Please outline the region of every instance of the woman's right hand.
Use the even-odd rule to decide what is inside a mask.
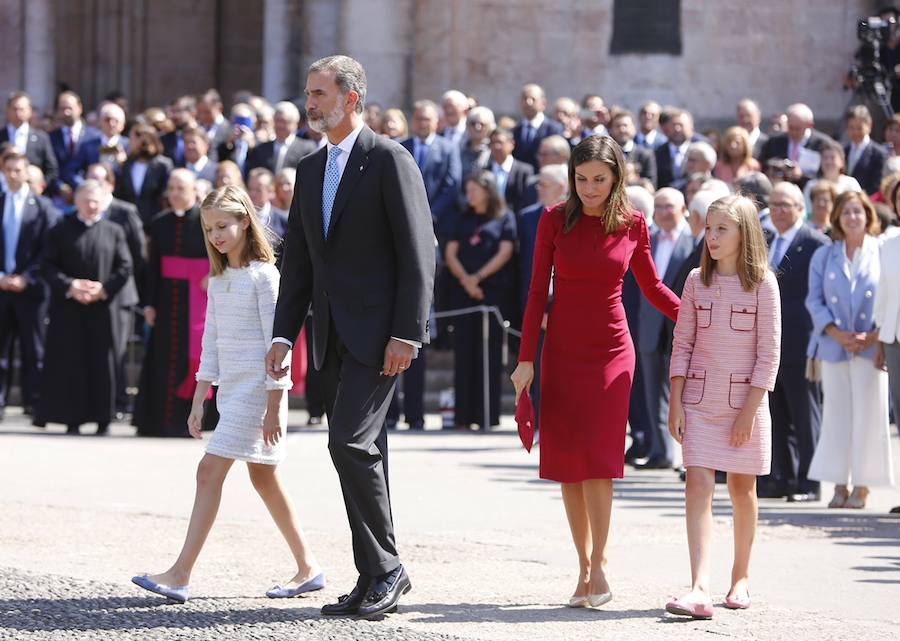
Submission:
[[[521,393],[530,387],[534,378],[534,367],[533,362],[525,361],[520,361],[510,377],[515,389],[515,397],[516,403],[518,403]]]
[[[887,371],[886,358],[884,347],[884,343],[879,341],[876,345],[875,355],[874,360],[874,364],[875,368],[881,371]]]
[[[670,433],[677,443],[682,444],[685,430],[686,418],[683,406],[680,399],[671,398],[669,408],[668,424]]]
[[[189,434],[196,439],[202,439],[202,433],[203,405],[201,404],[193,404],[189,415],[187,423]]]

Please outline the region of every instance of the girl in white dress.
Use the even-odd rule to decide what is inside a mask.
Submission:
[[[217,404],[221,416],[198,467],[195,500],[187,535],[180,555],[172,567],[162,574],[135,576],[132,581],[143,588],[183,603],[190,597],[189,581],[193,567],[217,515],[224,479],[235,460],[246,461],[253,484],[287,542],[297,563],[297,573],[289,582],[266,592],[270,598],[289,597],[323,588],[326,581],[300,527],[294,506],[282,485],[275,466],[285,458],[284,429],[287,417],[287,391],[291,385],[290,377],[277,381],[266,376],[265,357],[272,338],[273,320],[279,285],[279,273],[274,264],[274,253],[248,194],[236,186],[227,186],[211,192],[202,203],[201,213],[211,268],[208,289],[208,305],[200,366],[196,376],[198,383],[188,421],[188,429],[193,438],[202,439],[201,424],[204,402],[212,385],[218,385]]]

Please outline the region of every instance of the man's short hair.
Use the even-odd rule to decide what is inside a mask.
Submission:
[[[625,109],[618,109],[613,112],[610,117],[609,125],[611,126],[614,122],[623,118],[629,118],[634,124],[635,120],[633,114],[629,111]]]
[[[549,164],[541,168],[538,174],[539,178],[547,178],[563,186],[568,186],[568,167],[564,164]]]
[[[73,98],[80,107],[82,106],[82,101],[79,95],[75,92],[71,90],[66,90],[61,92],[57,95],[56,102],[56,107],[59,108],[59,103],[62,98],[67,97]]]
[[[708,143],[701,141],[689,143],[685,153],[685,158],[694,152],[698,152],[702,153],[706,161],[712,169],[716,165],[717,159],[717,154],[714,148]]]
[[[849,107],[845,115],[847,120],[854,119],[858,119],[866,123],[870,128],[872,125],[872,117],[870,111],[865,105],[860,104]]]
[[[626,193],[632,206],[644,215],[647,220],[651,220],[654,212],[654,196],[646,189],[639,185],[630,185],[626,187]]]
[[[90,174],[94,170],[98,168],[104,171],[105,177],[105,181],[111,185],[115,185],[115,173],[112,167],[109,163],[100,162],[89,165],[85,173]]]
[[[796,206],[801,207],[805,207],[805,198],[800,188],[796,184],[785,181],[784,182],[780,182],[775,185],[772,190],[773,192],[777,190],[784,192],[794,201]]]
[[[698,216],[700,219],[705,221],[708,210],[711,204],[723,196],[715,192],[708,190],[701,189],[693,197],[688,208],[690,213]]]
[[[571,155],[571,147],[566,139],[560,135],[556,134],[544,138],[540,143],[539,148],[544,146],[549,147],[553,153],[562,157],[567,161]]]
[[[20,152],[14,148],[14,150],[10,152],[3,154],[2,161],[4,167],[7,163],[15,161],[23,161],[27,164],[29,164],[29,161],[26,155]]]
[[[173,100],[171,104],[173,106],[177,106],[181,108],[189,111],[192,113],[196,113],[196,98],[192,95],[182,95]]]
[[[274,109],[275,114],[280,114],[291,122],[299,123],[300,119],[300,111],[294,103],[289,101],[282,101],[275,104]]]
[[[469,102],[467,97],[459,90],[452,89],[447,91],[442,95],[441,102],[442,103],[450,101],[462,108],[468,109]]]
[[[434,113],[437,118],[441,113],[437,104],[430,100],[422,99],[414,102],[413,107],[413,112],[425,109],[431,109]]]
[[[492,139],[496,136],[500,136],[512,141],[514,141],[514,137],[513,132],[509,129],[497,127],[490,133],[490,138]]]
[[[7,107],[11,107],[12,103],[19,99],[24,98],[29,101],[29,105],[33,105],[30,95],[24,91],[18,90],[9,94],[7,101]]]
[[[85,192],[95,192],[103,194],[105,191],[102,185],[97,180],[91,179],[86,179],[80,183],[76,189],[75,194],[76,197]]]
[[[217,105],[222,106],[223,102],[220,93],[214,88],[210,88],[199,97],[200,101],[206,101]]]
[[[267,178],[270,185],[274,185],[275,176],[268,168],[264,167],[256,167],[248,172],[248,185],[253,179],[258,178]]]
[[[803,103],[794,103],[787,108],[786,112],[787,116],[794,115],[801,118],[809,124],[811,125],[814,121],[814,116],[813,112],[809,106]]]
[[[338,89],[342,95],[346,95],[351,91],[357,92],[359,98],[355,110],[357,114],[362,114],[364,110],[367,87],[367,78],[363,66],[353,58],[341,54],[320,59],[311,64],[307,73],[333,72]]]
[[[99,108],[98,116],[102,119],[106,113],[114,116],[124,124],[126,121],[125,111],[116,103],[112,102],[106,102]]]

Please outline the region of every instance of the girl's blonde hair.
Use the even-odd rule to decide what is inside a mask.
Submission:
[[[751,292],[763,282],[769,269],[767,245],[759,219],[757,208],[749,198],[741,195],[729,195],[713,202],[707,212],[707,219],[714,212],[721,213],[735,222],[739,229],[741,238],[737,270],[742,287],[746,291]],[[701,280],[706,287],[712,286],[716,262],[709,253],[708,247],[704,244],[701,260]]]
[[[275,263],[275,254],[271,240],[271,233],[264,227],[248,194],[241,188],[231,184],[214,190],[203,200],[200,211],[217,211],[231,215],[240,220],[246,218],[250,221],[246,231],[246,241],[240,263],[245,265],[253,261]],[[228,266],[227,256],[218,251],[210,242],[208,235],[204,231],[204,240],[211,266],[211,276],[221,275]]]

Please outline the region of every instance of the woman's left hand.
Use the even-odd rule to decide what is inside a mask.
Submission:
[[[279,441],[283,434],[283,430],[281,422],[280,411],[268,409],[266,413],[263,426],[263,433],[264,443],[268,446],[275,446]]]
[[[751,439],[755,417],[754,415],[741,411],[736,418],[731,431],[730,445],[733,447],[740,447],[748,443]]]

